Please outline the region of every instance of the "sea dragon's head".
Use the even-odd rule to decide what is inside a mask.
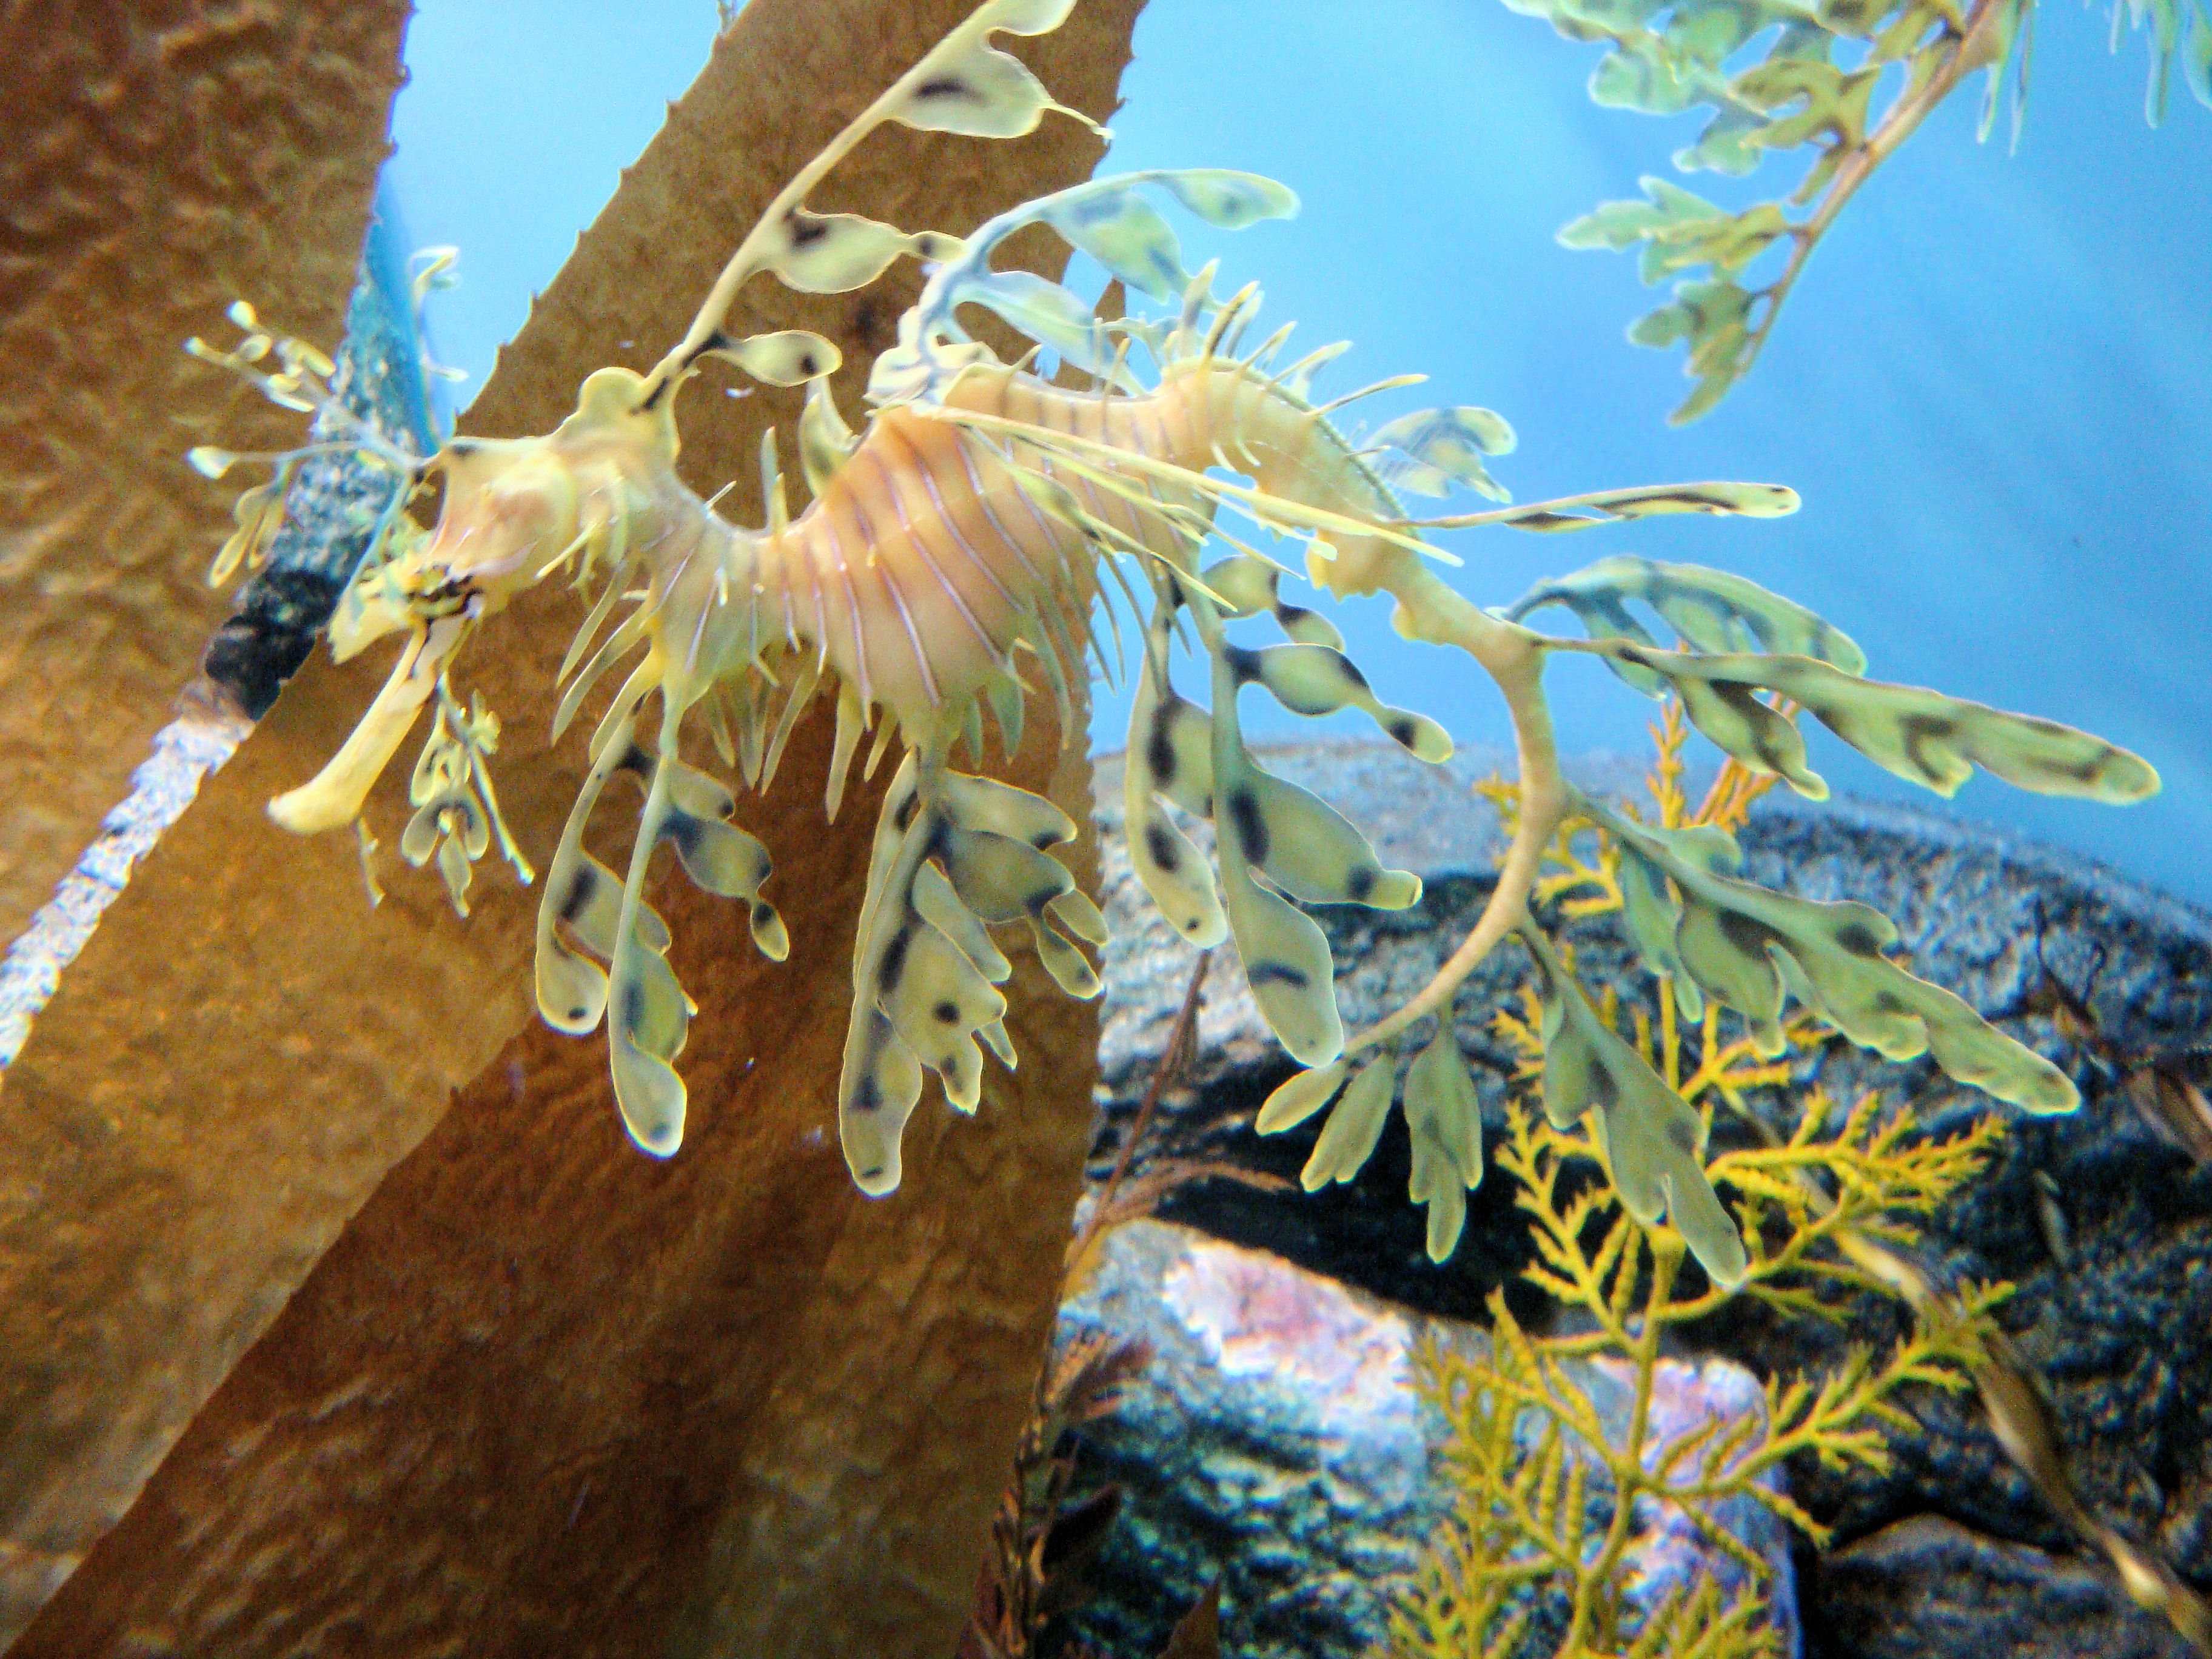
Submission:
[[[283,827],[302,835],[341,827],[358,817],[368,793],[443,680],[465,639],[481,623],[579,552],[592,559],[610,527],[624,520],[638,487],[668,474],[678,442],[665,399],[655,410],[639,407],[640,377],[627,369],[606,368],[584,381],[576,410],[548,436],[519,440],[452,439],[422,471],[443,483],[443,501],[435,528],[427,534],[402,528],[387,548],[373,552],[330,624],[333,656],[343,661],[386,635],[405,631],[408,638],[383,688],[339,750],[312,781],[271,800],[269,813]]]

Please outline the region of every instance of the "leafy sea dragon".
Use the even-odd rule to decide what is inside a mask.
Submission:
[[[1863,653],[1826,622],[1737,576],[1612,558],[1491,612],[1455,592],[1423,531],[1492,524],[1553,532],[1659,513],[1786,514],[1797,502],[1786,488],[1730,483],[1618,489],[1513,507],[1484,465],[1515,443],[1506,421],[1481,408],[1434,409],[1392,421],[1356,447],[1308,388],[1337,345],[1274,369],[1287,329],[1239,356],[1257,292],[1214,298],[1212,266],[1191,275],[1155,196],[1226,229],[1292,214],[1296,198],[1274,181],[1225,170],[1150,171],[1099,179],[1030,201],[960,236],[808,209],[816,184],[877,125],[1005,138],[1063,108],[992,36],[1054,29],[1074,0],[986,0],[793,178],[740,243],[684,336],[649,373],[603,368],[551,434],[511,441],[453,439],[415,470],[445,486],[434,532],[392,514],[331,628],[337,655],[401,635],[390,679],[323,772],[270,805],[275,820],[299,834],[346,827],[427,704],[435,712],[412,780],[405,855],[439,865],[456,902],[493,839],[527,880],[489,783],[494,720],[451,689],[459,648],[520,590],[560,570],[600,588],[563,665],[556,737],[611,669],[631,665],[590,741],[591,769],[547,870],[537,931],[537,1000],[550,1025],[580,1036],[606,1020],[615,1094],[629,1134],[659,1156],[681,1143],[687,1092],[675,1066],[694,1009],[667,962],[668,929],[644,897],[653,852],[665,842],[701,886],[747,903],[757,948],[779,960],[788,948],[763,844],[734,823],[733,787],[683,757],[684,723],[696,709],[745,788],[767,788],[796,720],[819,697],[834,698],[838,726],[826,807],[833,816],[861,738],[903,750],[872,843],[838,1099],[843,1152],[866,1192],[898,1186],[902,1130],[933,1071],[953,1108],[977,1108],[985,1048],[1011,1067],[999,924],[1018,924],[1067,994],[1096,996],[1103,917],[1050,853],[1076,826],[1045,799],[952,765],[960,745],[981,764],[987,708],[1009,754],[1019,746],[1026,699],[1048,687],[1069,731],[1072,677],[1120,659],[1116,592],[1143,618],[1127,787],[1129,854],[1162,915],[1197,947],[1233,938],[1261,1012],[1303,1071],[1270,1098],[1260,1127],[1283,1129],[1338,1099],[1307,1182],[1349,1175],[1371,1152],[1395,1092],[1395,1047],[1410,1025],[1443,1016],[1404,1083],[1416,1199],[1429,1205],[1431,1254],[1448,1255],[1483,1167],[1476,1098],[1448,1017],[1454,992],[1492,946],[1517,931],[1535,957],[1545,1002],[1547,1105],[1564,1122],[1595,1108],[1619,1190],[1640,1220],[1668,1214],[1717,1279],[1741,1275],[1745,1244],[1703,1172],[1700,1119],[1596,1013],[1528,915],[1539,854],[1569,811],[1598,817],[1620,841],[1635,943],[1687,1008],[1711,997],[1771,1035],[1785,990],[1857,1041],[1898,1057],[1928,1052],[1953,1075],[2035,1111],[2075,1103],[2062,1073],[1883,955],[1896,930],[1867,907],[1793,900],[1737,880],[1724,836],[1652,830],[1574,794],[1561,778],[1540,681],[1552,653],[1591,652],[1647,694],[1674,690],[1700,731],[1747,764],[1822,795],[1778,693],[1887,769],[1949,794],[1978,763],[2026,787],[2123,801],[2152,793],[2157,778],[2139,758],[2071,729],[1863,678]],[[1441,763],[1452,744],[1435,721],[1382,702],[1324,617],[1282,597],[1283,565],[1214,524],[1220,507],[1304,540],[1304,574],[1337,597],[1389,593],[1401,635],[1471,653],[1502,690],[1515,728],[1525,807],[1487,908],[1431,982],[1395,1015],[1346,1040],[1325,937],[1301,904],[1413,905],[1421,888],[1328,805],[1257,766],[1239,733],[1237,696],[1255,684],[1302,715],[1359,708],[1415,757]],[[811,503],[787,511],[775,433],[763,440],[764,526],[731,524],[678,479],[675,393],[708,358],[808,393],[796,441]],[[857,436],[830,396],[836,347],[804,330],[732,337],[724,326],[740,287],[762,273],[809,294],[860,289],[903,256],[930,267],[925,287],[874,367]],[[1108,322],[1060,285],[990,264],[1011,233],[1041,222],[1167,313]],[[998,360],[955,319],[976,303],[1094,380],[1074,392]],[[223,360],[294,406],[325,400],[313,356],[257,336]],[[619,878],[586,845],[601,793],[627,772],[647,794],[634,854]],[[1440,495],[1462,484],[1502,505],[1447,518],[1408,518],[1396,491]],[[1212,707],[1178,696],[1170,670],[1179,644],[1205,663]],[[1553,604],[1577,613],[1589,638],[1547,637],[1520,618]],[[1258,648],[1232,640],[1230,624],[1266,613],[1286,641]],[[1217,873],[1169,809],[1217,823]],[[1648,604],[1681,638],[1663,648],[1627,606]]]

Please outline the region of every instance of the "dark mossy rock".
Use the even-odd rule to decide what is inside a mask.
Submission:
[[[1807,1058],[1799,1080],[1846,1104],[1869,1090],[1908,1101],[1937,1134],[1996,1109],[2012,1120],[1996,1164],[1932,1219],[1921,1249],[1939,1277],[2010,1281],[2019,1288],[2000,1316],[2047,1389],[2076,1483],[2097,1517],[2160,1553],[2200,1589],[2212,1583],[2212,1177],[2124,1087],[2126,1069],[2158,1055],[2202,1083],[2193,1048],[2212,1035],[2212,920],[2090,860],[1930,811],[1842,800],[1809,807],[1778,793],[1760,803],[1741,838],[1750,879],[1811,898],[1859,898],[1896,919],[1912,965],[2070,1071],[2084,1097],[2073,1115],[2031,1119],[1954,1085],[1927,1061],[1893,1065],[1836,1042]],[[1224,1166],[1295,1182],[1320,1125],[1262,1141],[1249,1127],[1264,1097],[1288,1072],[1225,949],[1209,978],[1194,1068],[1164,1098],[1128,1179],[1164,1193],[1156,1212],[1221,1237],[1260,1247],[1415,1310],[1472,1319],[1502,1284],[1521,1317],[1541,1319],[1541,1301],[1510,1281],[1528,1254],[1525,1224],[1496,1178],[1472,1196],[1462,1247],[1441,1268],[1425,1256],[1422,1212],[1406,1200],[1407,1145],[1395,1121],[1358,1180],[1315,1195],[1271,1191],[1214,1172]],[[1984,1640],[1961,1633],[2012,1595],[2002,1586],[2044,1572],[2059,1603],[2081,1583],[2105,1586],[2119,1633],[2137,1619],[2108,1568],[2060,1521],[2000,1450],[1974,1400],[1919,1392],[1904,1401],[1918,1427],[1896,1437],[1887,1473],[1792,1468],[1792,1492],[1837,1534],[1836,1570],[1809,1577],[1805,1624],[1813,1652],[1858,1653],[1859,1607],[1885,1606],[1899,1625],[1882,1654],[2136,1652],[2118,1632],[2110,1650],[2079,1646],[2087,1626],[2056,1620],[2043,1646],[2021,1634],[2037,1621],[1990,1613]],[[1270,751],[1266,763],[1323,795],[1372,831],[1384,860],[1419,870],[1428,884],[1422,903],[1407,912],[1325,911],[1347,1026],[1376,1018],[1421,985],[1480,912],[1499,841],[1493,814],[1455,778],[1382,748],[1316,745]],[[1115,927],[1103,1052],[1104,1128],[1092,1162],[1093,1188],[1110,1167],[1188,981],[1193,955],[1153,920],[1116,844],[1119,777],[1109,762],[1099,770],[1108,897]],[[1783,1323],[1741,1301],[1688,1337],[1765,1375],[1827,1364],[1850,1341],[1887,1342],[1903,1328],[1897,1305],[1869,1298],[1840,1332]],[[1495,1133],[1511,1067],[1491,1019],[1518,991],[1526,958],[1509,946],[1485,963],[1457,1001],[1456,1024]],[[1585,983],[1649,1002],[1652,985],[1607,917],[1570,927]],[[1936,1572],[1926,1553],[1855,1546],[1917,1516],[1940,1516],[1965,1530]],[[2045,1013],[2046,974],[2091,1009],[2106,1047],[2099,1060]],[[1638,767],[1609,762],[1586,768],[1578,781],[1598,793],[1635,791]]]

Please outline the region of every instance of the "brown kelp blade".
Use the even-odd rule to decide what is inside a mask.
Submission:
[[[0,1607],[0,1636],[14,1633],[110,1525],[289,1296],[414,1333],[353,1352],[359,1367],[419,1367],[500,1396],[454,1419],[438,1388],[394,1385],[345,1454],[365,1468],[460,1418],[483,1431],[448,1446],[456,1477],[404,1487],[394,1527],[301,1482],[258,1535],[298,1552],[283,1570],[245,1577],[220,1528],[185,1537],[155,1523],[200,1475],[180,1463],[68,1586],[29,1650],[111,1653],[150,1619],[202,1650],[250,1655],[298,1636],[267,1599],[312,1574],[317,1540],[351,1537],[347,1601],[377,1650],[417,1642],[425,1618],[468,1646],[513,1644],[555,1597],[568,1634],[621,1613],[610,1580],[636,1581],[664,1632],[684,1613],[749,1653],[949,1650],[1006,1450],[1027,1404],[1084,1154],[1094,1018],[1024,967],[1008,1020],[1033,1064],[986,1082],[985,1127],[939,1115],[909,1138],[907,1185],[882,1206],[852,1192],[830,1123],[836,1065],[802,1046],[729,1056],[761,1149],[715,1212],[624,1210],[679,1175],[628,1147],[603,1097],[574,1115],[540,1109],[537,1088],[599,1087],[603,1054],[577,1042],[575,1079],[510,1070],[502,1051],[531,1018],[532,893],[486,879],[461,924],[433,878],[387,867],[386,903],[368,912],[352,842],[278,833],[262,809],[337,750],[388,665],[375,651],[343,667],[315,659],[132,884],[50,1006],[0,1095],[0,1159],[40,1197],[0,1216],[2,1557],[23,1565]],[[969,9],[962,0],[753,0],[501,360],[465,425],[497,436],[550,430],[621,341],[677,339],[743,224],[856,108]],[[453,1277],[451,1248],[548,1169],[595,1171],[580,1189],[611,1239],[704,1226],[760,1247],[676,1255],[629,1274],[581,1249],[550,1293],[590,1310],[631,1297],[631,1326],[686,1314],[742,1334],[720,1369],[690,1367],[672,1340],[628,1360],[634,1398],[672,1391],[743,1422],[655,1487],[647,1463],[605,1455],[621,1429],[558,1398],[559,1380],[597,1367],[597,1352],[519,1371],[470,1359],[507,1334],[495,1280]],[[836,1028],[873,801],[822,828],[823,731],[793,733],[784,787],[746,820],[789,871],[793,959],[757,982]],[[501,714],[500,802],[524,850],[542,863],[584,774],[583,744],[547,748],[557,666],[579,617],[572,595],[528,593],[471,643],[460,678]],[[885,131],[840,172],[840,206],[895,203],[917,222],[961,227],[1088,172],[1098,143],[1071,122],[1006,143]],[[216,1515],[255,1480],[234,1458],[284,1455],[269,1425],[313,1418],[330,1376],[270,1349],[222,1389]],[[738,403],[691,391],[682,405],[686,476],[704,495],[738,477],[724,511],[758,522],[755,459],[763,421],[798,411],[772,391]],[[1110,111],[1135,3],[1092,0],[1061,31],[1021,47],[1057,97],[1101,118]],[[410,1162],[376,1248],[409,1273],[388,1280],[357,1252],[316,1259],[445,1111],[457,1086],[507,1157]],[[848,407],[911,283],[888,297],[753,293],[765,325],[812,327],[844,352]],[[514,1421],[561,1473],[597,1469],[584,1507],[519,1505],[502,1528],[481,1525],[480,1498],[513,1473],[499,1453]],[[702,1491],[727,1499],[685,1520],[695,1549],[615,1564],[611,1538],[642,1552],[663,1533],[593,1530],[593,1503],[635,1503],[660,1516]],[[1015,779],[1073,805],[1088,797],[1049,731],[1031,732]],[[368,819],[389,843],[407,819],[404,768],[369,796]],[[440,1583],[520,1585],[515,1594],[422,1603],[425,1553]],[[400,1283],[451,1287],[451,1305],[393,1307]],[[713,1393],[739,1356],[760,1388]],[[332,305],[343,296],[351,247],[329,279]],[[759,1206],[808,1226],[757,1227]]]

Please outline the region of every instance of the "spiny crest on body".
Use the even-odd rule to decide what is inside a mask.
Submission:
[[[750,790],[769,787],[796,721],[819,696],[834,696],[837,726],[826,809],[833,817],[862,738],[874,733],[866,770],[902,746],[871,850],[839,1098],[841,1138],[856,1181],[872,1194],[897,1186],[902,1130],[932,1072],[954,1109],[977,1109],[986,1051],[1014,1066],[1002,991],[1012,967],[992,928],[1016,926],[1069,995],[1096,996],[1104,920],[1052,854],[1076,826],[1047,799],[952,764],[958,748],[981,764],[988,711],[1008,755],[1021,744],[1027,699],[1050,690],[1068,739],[1075,676],[1122,662],[1117,591],[1137,617],[1138,675],[1126,771],[1129,854],[1144,886],[1177,934],[1202,947],[1233,939],[1261,1011],[1303,1071],[1269,1101],[1259,1127],[1279,1131],[1339,1100],[1306,1172],[1312,1187],[1363,1164],[1398,1093],[1396,1049],[1413,1024],[1437,1018],[1402,1086],[1432,1255],[1449,1255],[1483,1164],[1476,1093],[1449,1026],[1455,993],[1490,947],[1518,931],[1538,964],[1554,1115],[1599,1109],[1616,1181],[1640,1220],[1668,1216],[1716,1277],[1741,1274],[1743,1243],[1705,1175],[1677,1095],[1597,1017],[1527,914],[1537,857],[1568,811],[1603,817],[1559,780],[1540,678],[1551,651],[1599,653],[1638,690],[1681,696],[1692,721],[1732,756],[1817,793],[1795,726],[1759,690],[1786,696],[1880,763],[1948,793],[1978,763],[2028,787],[2129,800],[2157,787],[2140,759],[2070,729],[1865,678],[1857,647],[1802,608],[1726,573],[1613,558],[1486,612],[1439,578],[1424,530],[1496,524],[1551,532],[1661,513],[1787,514],[1796,498],[1777,486],[1714,483],[1617,489],[1442,518],[1410,519],[1395,491],[1508,497],[1485,465],[1516,441],[1503,417],[1471,406],[1399,416],[1358,447],[1330,420],[1336,407],[1407,376],[1316,405],[1310,381],[1340,345],[1274,368],[1287,328],[1239,356],[1257,289],[1216,299],[1212,266],[1190,274],[1156,197],[1224,229],[1292,214],[1296,198],[1273,181],[1224,169],[1153,170],[1091,181],[1018,206],[963,235],[809,210],[808,193],[877,125],[1005,138],[1065,109],[991,37],[1055,28],[1074,0],[987,0],[803,167],[739,244],[683,337],[649,373],[600,369],[553,434],[516,441],[458,439],[400,471],[442,476],[445,501],[431,534],[391,513],[331,630],[337,655],[403,634],[388,682],[322,773],[270,804],[278,823],[301,834],[359,822],[367,793],[427,704],[436,708],[402,851],[438,866],[459,907],[472,863],[495,842],[526,883],[533,873],[501,821],[489,775],[497,720],[448,681],[460,646],[521,590],[559,570],[596,596],[561,669],[557,738],[613,669],[629,667],[589,742],[590,771],[549,864],[538,921],[537,998],[549,1024],[582,1035],[605,1020],[622,1121],[641,1147],[665,1156],[681,1143],[687,1100],[677,1061],[695,1008],[668,964],[669,929],[643,896],[653,852],[665,842],[702,888],[745,902],[763,954],[787,951],[765,846],[735,823],[736,789],[681,754],[685,718],[698,708],[724,769]],[[1452,741],[1434,720],[1382,701],[1323,617],[1283,597],[1284,565],[1215,522],[1222,507],[1305,543],[1304,575],[1339,597],[1388,592],[1405,637],[1468,650],[1500,685],[1516,729],[1525,805],[1496,890],[1473,933],[1420,994],[1373,1029],[1347,1038],[1314,903],[1404,908],[1422,890],[1325,802],[1256,764],[1240,732],[1238,696],[1253,685],[1303,716],[1358,708],[1415,757],[1442,763]],[[1644,960],[1685,999],[1711,998],[1767,1028],[1785,990],[1885,1054],[1929,1052],[1951,1073],[2037,1111],[2073,1103],[2063,1076],[1884,956],[1887,923],[1770,894],[1723,873],[1734,854],[1613,817]],[[790,513],[774,433],[763,441],[763,526],[732,525],[678,480],[674,392],[709,356],[769,383],[808,388],[795,440],[811,501]],[[805,293],[860,289],[905,256],[931,269],[870,378],[868,417],[856,434],[829,392],[836,348],[800,329],[732,337],[725,325],[742,284],[763,272]],[[1007,235],[1042,223],[1169,313],[1106,321],[1064,286],[989,263]],[[980,304],[1095,384],[1073,392],[1000,361],[957,320],[962,305]],[[619,877],[586,846],[590,817],[618,773],[646,792],[634,853]],[[1519,617],[1557,603],[1585,621],[1587,641],[1537,635]],[[1179,646],[1204,665],[1210,705],[1187,701],[1170,675]],[[1628,604],[1650,605],[1684,641],[1662,649]],[[1285,642],[1254,647],[1231,627],[1264,615]],[[1212,861],[1185,832],[1193,817],[1217,826]]]

